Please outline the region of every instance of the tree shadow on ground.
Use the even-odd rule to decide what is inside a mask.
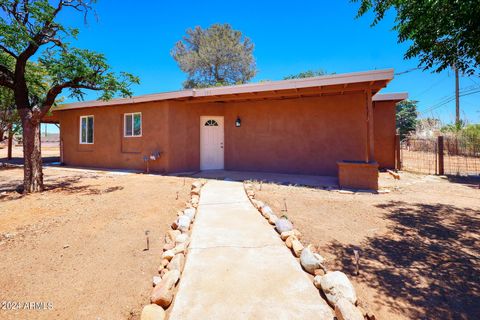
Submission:
[[[81,182],[84,177],[82,176],[74,176],[72,177],[60,177],[53,180],[48,180],[44,182],[44,192],[59,192],[65,194],[97,195],[119,191],[125,188],[121,186],[116,186],[103,189],[97,187],[99,186],[89,185],[82,185]],[[17,180],[13,180],[8,182],[2,183],[0,185],[0,200],[4,201],[9,200],[16,200],[23,197],[23,186],[21,181]],[[88,179],[98,179],[100,176],[89,176]]]
[[[325,247],[337,257],[336,267],[353,276],[355,272],[353,260],[353,249],[360,250],[360,275],[355,276],[356,280],[376,289],[379,294],[376,298],[394,311],[414,319],[477,319],[480,314],[480,239],[478,232],[480,225],[480,211],[471,209],[441,204],[432,205],[392,201],[376,206],[387,211],[387,217],[391,222],[387,234],[367,239],[360,247],[345,246],[336,241]],[[390,297],[396,300],[384,298]]]

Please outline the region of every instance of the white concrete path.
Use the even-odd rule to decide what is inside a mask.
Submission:
[[[194,224],[188,256],[174,304],[169,319],[178,320],[227,319],[229,320],[244,319],[301,319],[305,320],[316,319],[333,319],[333,313],[298,263],[273,229],[251,204],[244,191],[242,183],[210,180],[202,189],[198,213]]]

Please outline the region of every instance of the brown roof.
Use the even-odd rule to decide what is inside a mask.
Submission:
[[[144,95],[128,98],[118,98],[107,101],[96,100],[59,105],[53,111],[58,111],[81,108],[94,107],[129,104],[167,100],[192,100],[200,102],[262,99],[271,97],[312,96],[316,95],[361,90],[363,90],[365,83],[372,87],[374,94],[386,86],[393,78],[393,69],[388,69],[384,70],[379,70],[341,74],[328,75],[324,76],[299,79],[275,81],[238,85],[197,89],[192,89],[170,92]]]
[[[394,101],[399,102],[407,99],[408,97],[408,93],[402,92],[404,93],[389,93],[381,94],[379,93],[374,96],[373,97],[373,101]]]

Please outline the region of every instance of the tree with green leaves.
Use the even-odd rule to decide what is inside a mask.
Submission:
[[[13,96],[13,91],[4,87],[0,87],[0,142],[4,141],[6,137],[6,134],[10,132],[14,123],[18,123],[19,121],[15,108]]]
[[[21,120],[24,160],[24,193],[43,191],[44,186],[42,167],[39,129],[42,118],[47,114],[61,93],[67,91],[70,97],[83,99],[85,89],[100,91],[100,99],[108,100],[116,94],[123,96],[131,96],[130,84],[139,82],[137,77],[127,73],[114,74],[110,69],[103,54],[73,47],[68,41],[77,37],[78,29],[68,27],[58,22],[58,14],[65,10],[77,11],[86,17],[93,9],[92,5],[96,0],[58,0],[54,2],[47,0],[0,0],[0,71],[0,85],[13,91],[15,107]],[[33,86],[42,86],[44,94],[40,95],[33,94],[31,90]],[[35,69],[46,76],[37,78],[38,73]]]
[[[398,103],[396,107],[396,126],[401,138],[405,137],[408,133],[416,131],[417,118],[418,114],[417,109],[417,101],[409,100],[405,100]]]
[[[234,29],[228,24],[215,24],[204,30],[198,26],[193,29],[188,29],[183,40],[177,42],[171,52],[172,56],[178,64],[181,70],[188,74],[187,80],[183,83],[185,88],[193,88],[240,84],[246,83],[256,75],[256,66],[253,54],[254,46],[250,39],[242,35],[240,31]]]
[[[440,0],[434,1],[420,0],[416,1],[406,0],[350,0],[354,2],[361,2],[357,17],[362,16],[372,10],[374,14],[373,26],[383,19],[390,9],[394,9],[396,14],[394,30],[398,31],[398,42],[412,42],[404,57],[408,59],[415,57],[420,58],[419,66],[425,70],[430,69],[439,72],[447,68],[454,67],[464,74],[470,75],[478,73],[480,61],[480,4],[478,0]]]
[[[318,70],[309,70],[295,74],[294,74],[284,77],[284,80],[297,79],[313,77],[322,76],[329,74],[324,70],[320,69]]]

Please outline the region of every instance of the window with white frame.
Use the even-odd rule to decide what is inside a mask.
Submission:
[[[124,136],[127,137],[138,137],[142,135],[142,115],[139,111],[138,113],[132,113],[124,114]]]
[[[80,143],[83,144],[93,144],[94,142],[94,118],[93,114],[88,116],[81,116],[80,119]]]

